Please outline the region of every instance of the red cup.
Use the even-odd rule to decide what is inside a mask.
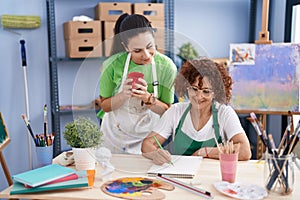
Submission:
[[[132,87],[133,89],[137,89],[135,85],[137,83],[141,83],[137,80],[140,78],[144,79],[144,74],[139,72],[132,72],[128,74],[128,78],[129,78],[133,79],[132,83]]]
[[[222,181],[226,181],[230,183],[234,183],[236,179],[237,165],[238,159],[238,155],[237,153],[233,154],[229,154],[221,153],[219,155],[220,162],[220,166],[222,178]]]

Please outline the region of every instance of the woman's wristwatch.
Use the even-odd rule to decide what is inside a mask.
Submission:
[[[149,97],[148,98],[147,102],[144,102],[145,105],[155,105],[156,104],[156,100],[157,98],[151,93]]]

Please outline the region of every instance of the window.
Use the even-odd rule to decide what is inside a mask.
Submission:
[[[291,36],[291,42],[296,43],[300,43],[300,4],[298,5],[293,6],[292,13]]]
[[[287,0],[286,4],[286,8],[285,27],[285,31],[284,42],[291,42],[295,43],[300,42],[300,0]]]

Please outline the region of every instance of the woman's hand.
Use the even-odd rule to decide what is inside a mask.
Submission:
[[[124,83],[123,88],[120,94],[122,95],[123,99],[127,99],[131,97],[132,95],[132,84],[131,84],[133,80],[134,79],[128,78],[130,79],[126,79]]]
[[[121,107],[127,99],[129,99],[132,95],[132,91],[131,93],[132,87],[131,85],[132,79],[128,79],[126,80],[125,80],[122,91],[114,96],[107,98],[100,97],[100,103],[101,107],[104,112],[109,112],[117,109]]]
[[[154,164],[159,165],[163,165],[165,163],[170,163],[171,161],[171,155],[167,150],[161,149],[160,148],[156,150],[151,152],[143,153],[141,154],[145,157],[152,160]]]
[[[147,90],[147,83],[144,79],[140,78],[139,78],[137,83],[135,83],[135,88],[137,89],[133,89],[132,87],[131,91],[132,91],[131,95],[140,99],[144,102],[148,102],[149,96],[150,98],[150,94]]]

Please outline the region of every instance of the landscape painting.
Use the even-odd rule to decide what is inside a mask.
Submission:
[[[251,110],[274,111],[299,111],[299,88],[300,54],[300,44],[282,43],[278,43],[274,44],[255,44],[255,56],[253,56],[254,60],[252,65],[234,62],[229,67],[229,72],[233,79],[233,83],[231,104],[235,110]],[[245,49],[247,44],[243,44],[243,48]],[[230,46],[236,48],[235,44]]]

